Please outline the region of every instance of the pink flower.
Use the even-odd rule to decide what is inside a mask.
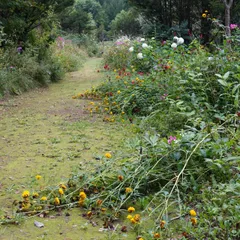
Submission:
[[[170,136],[168,140],[168,144],[171,144],[173,140],[174,141],[177,139],[176,136]]]
[[[232,30],[238,27],[238,25],[236,24],[230,24],[230,29]]]

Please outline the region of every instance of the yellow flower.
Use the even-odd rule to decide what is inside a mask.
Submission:
[[[48,200],[47,199],[47,198],[48,197],[44,196],[39,200],[44,201]]]
[[[135,221],[138,222],[140,221],[140,214],[136,214],[134,217]]]
[[[54,204],[56,205],[60,205],[60,201],[58,197],[57,196],[54,200]]]
[[[128,187],[127,187],[125,191],[127,193],[131,193],[133,191],[132,188]]]
[[[127,218],[128,220],[129,218],[129,220],[133,218],[132,215],[128,215]]]
[[[154,239],[156,239],[160,238],[160,233],[155,233],[154,235]]]
[[[60,195],[63,195],[64,193],[63,189],[61,188],[60,187],[58,191]]]
[[[191,217],[191,221],[193,226],[197,225],[197,220],[194,216],[192,219]]]
[[[160,228],[164,228],[166,222],[163,220],[160,222]]]
[[[117,93],[120,94],[121,92],[122,91],[118,90]]]
[[[66,185],[65,185],[61,183],[60,183],[59,187],[63,189],[67,189]]]
[[[27,190],[25,190],[22,194],[23,199],[24,198],[28,198],[30,196],[30,192]]]
[[[128,212],[132,213],[133,211],[134,213],[135,209],[134,207],[129,207],[128,210]]]
[[[108,152],[106,153],[105,154],[106,159],[107,158],[111,158],[113,156]]]
[[[104,212],[108,209],[105,208],[101,208],[101,211]]]
[[[34,193],[33,194],[33,198],[36,198],[40,195],[36,192]]]
[[[37,175],[35,176],[36,180],[39,180],[43,177],[41,175]]]
[[[88,217],[90,218],[92,215],[92,211],[88,211],[87,214]]]
[[[207,17],[206,13],[203,13],[202,16],[204,18],[206,18]]]
[[[190,210],[189,212],[192,217],[196,217],[196,215],[197,215],[195,210],[191,209],[193,210]]]
[[[82,191],[82,193],[81,191],[79,195],[81,200],[85,200],[87,196],[86,197],[86,193]]]
[[[133,218],[130,219],[131,223],[136,224],[137,223],[135,219]]]
[[[78,204],[80,205],[78,206],[83,206],[84,202],[84,200],[80,198]]]
[[[139,238],[137,239],[139,240],[145,240],[141,237]]]

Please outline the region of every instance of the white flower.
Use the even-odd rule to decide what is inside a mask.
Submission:
[[[176,36],[174,36],[173,39],[174,42],[177,42],[178,41],[178,37]]]
[[[208,57],[208,60],[211,61],[215,58],[212,57]]]
[[[137,56],[138,59],[143,59],[143,54],[142,53],[138,53]]]
[[[142,48],[148,48],[149,46],[145,43],[143,43],[142,46]]]
[[[184,43],[184,39],[181,37],[177,39],[177,44],[180,45]]]
[[[155,37],[153,37],[150,39],[155,40]]]
[[[145,41],[145,38],[141,38],[140,41],[143,42]]]
[[[171,46],[171,47],[175,49],[176,47],[177,49],[177,44],[176,43],[172,43]]]
[[[133,52],[134,51],[134,47],[130,47],[129,50],[129,52]]]

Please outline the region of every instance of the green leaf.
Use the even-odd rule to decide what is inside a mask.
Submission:
[[[222,85],[227,87],[228,85],[226,81],[218,79],[218,82]]]
[[[223,78],[220,74],[216,74],[214,75],[222,79]]]
[[[229,71],[225,73],[223,77],[224,81],[225,80],[229,77],[230,73]]]

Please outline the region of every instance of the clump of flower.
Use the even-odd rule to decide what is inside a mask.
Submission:
[[[130,47],[129,50],[129,52],[133,52],[134,51],[134,47]]]
[[[149,48],[148,44],[144,43],[142,44],[142,48],[146,49],[144,48]]]
[[[154,233],[154,237],[153,235],[154,239],[159,239],[160,237],[160,233]]]
[[[135,208],[133,207],[129,207],[128,210],[129,213],[131,213],[135,211]]]
[[[37,175],[35,176],[36,180],[39,180],[43,177],[41,175]]]
[[[137,56],[138,59],[143,59],[143,54],[142,53],[138,53]]]
[[[121,175],[119,175],[118,178],[119,181],[123,181],[124,177]]]
[[[60,187],[58,191],[60,195],[63,195],[64,193],[63,189],[61,188]]]
[[[105,152],[105,157],[107,158],[111,158],[112,157],[111,153],[107,152],[106,154]]]
[[[191,222],[193,226],[196,226],[197,224],[197,220],[194,216],[192,219],[191,217]]]
[[[57,196],[54,200],[54,204],[56,205],[60,205],[60,201],[58,197]]]
[[[131,193],[133,191],[132,188],[128,187],[125,189],[126,194],[127,193]]]
[[[82,190],[79,194],[79,202],[78,202],[81,207],[83,205],[85,200],[87,197],[86,193],[83,191]]]
[[[160,227],[162,230],[165,226],[166,223],[163,219],[160,223]]]
[[[237,28],[239,26],[236,24],[230,24],[230,29],[232,30]]]
[[[171,141],[176,141],[177,137],[176,139],[176,136],[170,136],[168,140],[168,144],[171,144],[173,142]]]
[[[196,215],[197,215],[195,210],[191,209],[189,212],[189,213],[191,216],[192,217],[196,217]]]
[[[28,198],[30,196],[30,192],[27,190],[25,190],[22,194],[23,199],[24,198]]]

